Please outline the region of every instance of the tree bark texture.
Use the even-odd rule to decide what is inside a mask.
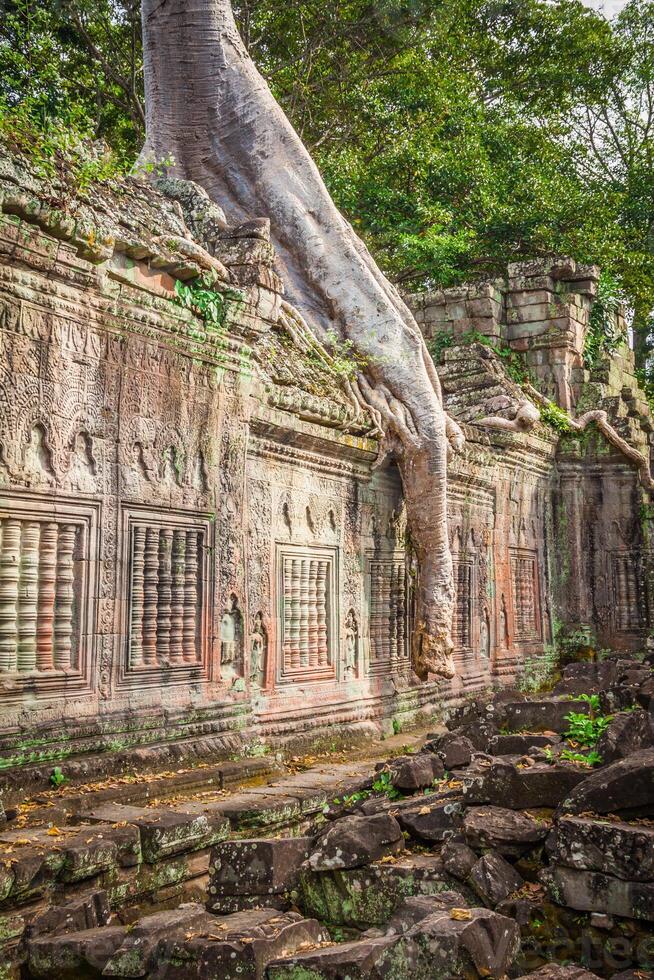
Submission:
[[[354,387],[381,422],[400,469],[404,488],[408,524],[418,561],[417,612],[412,646],[414,670],[423,678],[430,672],[452,677],[451,639],[454,587],[447,528],[447,447],[462,442],[460,430],[444,413],[438,377],[416,322],[394,287],[386,279],[359,238],[334,205],[313,161],[251,60],[239,36],[228,0],[145,0],[142,5],[146,102],[146,143],[142,155],[161,160],[173,155],[175,175],[198,182],[224,211],[232,224],[267,216],[290,300],[320,338],[328,329],[349,340],[365,365]]]

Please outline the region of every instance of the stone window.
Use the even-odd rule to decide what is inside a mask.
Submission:
[[[371,673],[384,673],[399,663],[408,659],[407,642],[407,580],[404,556],[395,558],[369,559],[369,611],[370,656],[369,667]]]
[[[95,602],[94,569],[90,561],[91,541],[95,539],[97,527],[97,507],[59,504],[55,515],[50,501],[16,497],[5,510],[0,502],[0,677],[10,676],[17,681],[36,682],[36,695],[64,687],[67,694],[77,692],[85,679],[94,632],[93,622]]]
[[[516,642],[529,642],[541,639],[541,631],[538,572],[538,561],[536,552],[523,549],[513,549],[511,553],[511,565],[513,588],[514,626],[514,636]]]
[[[279,681],[309,680],[335,676],[334,640],[336,635],[335,624],[335,576],[336,572],[335,553],[332,549],[308,549],[285,546],[278,550],[279,592],[281,602],[280,619],[281,651]]]
[[[472,637],[473,567],[473,562],[461,560],[454,563],[454,577],[456,592],[455,614],[453,624],[453,641],[455,649],[460,650],[470,649],[472,645]]]
[[[618,553],[611,556],[613,604],[615,623],[615,627],[618,632],[636,632],[642,629],[643,623],[641,600],[638,587],[639,575],[638,563],[632,553]]]
[[[149,677],[155,682],[160,671],[165,670],[167,675],[182,681],[189,669],[202,667],[206,664],[211,633],[209,604],[211,595],[210,524],[192,515],[178,515],[168,520],[154,516],[145,508],[129,508],[124,515],[126,560],[124,588],[127,594],[126,643],[126,660],[123,667],[123,680],[138,682]]]

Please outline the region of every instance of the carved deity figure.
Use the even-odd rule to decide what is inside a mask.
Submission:
[[[240,650],[241,618],[241,613],[238,607],[238,599],[232,595],[230,602],[230,608],[224,611],[221,622],[221,664],[233,666],[239,659]]]
[[[252,683],[259,687],[263,687],[265,680],[265,674],[267,651],[267,636],[263,620],[262,612],[258,612],[255,618],[250,640],[250,675]]]
[[[358,649],[358,627],[355,613],[353,609],[350,609],[345,622],[345,667],[347,676],[352,676],[356,673]]]
[[[490,657],[490,623],[488,613],[485,609],[482,614],[480,630],[480,653],[484,658],[489,659]]]

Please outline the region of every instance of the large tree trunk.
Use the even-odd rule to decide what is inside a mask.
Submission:
[[[414,668],[422,678],[430,672],[451,676],[451,632],[454,592],[446,507],[448,435],[454,443],[461,435],[444,414],[439,381],[415,320],[393,286],[385,278],[359,238],[336,209],[314,163],[253,64],[239,36],[228,0],[143,0],[143,12],[146,107],[146,145],[143,153],[160,160],[173,155],[176,175],[199,182],[233,223],[268,216],[290,299],[317,333],[329,329],[350,340],[366,364],[358,389],[383,422],[402,474],[409,528],[418,558],[419,576],[416,625],[412,644]]]

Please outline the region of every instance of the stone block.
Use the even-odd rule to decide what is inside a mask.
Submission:
[[[347,980],[373,980],[381,975],[376,971],[376,965],[385,951],[396,941],[394,937],[379,937],[338,944],[300,952],[292,956],[269,963],[266,976],[267,980]],[[408,973],[395,973],[397,980],[408,979]]]
[[[390,773],[392,785],[401,792],[410,793],[431,787],[436,779],[444,776],[444,767],[441,759],[430,753],[421,752],[411,757],[407,757],[395,760],[386,767]]]
[[[468,901],[472,901],[472,893],[446,872],[439,857],[428,855],[410,855],[391,862],[377,862],[365,868],[328,872],[302,871],[300,878],[300,904],[306,913],[328,923],[362,929],[384,925],[404,898],[419,895],[436,895],[443,891],[461,890]]]
[[[128,822],[139,828],[143,857],[146,862],[153,863],[170,856],[209,846],[225,838],[229,832],[229,823],[221,813],[191,814],[169,809],[141,808],[116,804],[110,804],[93,810],[89,815],[90,821],[114,824]]]
[[[561,864],[580,870],[601,872],[629,881],[654,882],[654,828],[644,825],[582,817],[565,816],[560,819],[557,825],[547,838],[547,849],[552,863]]]
[[[577,814],[590,812],[598,814],[613,813],[627,815],[654,816],[654,748],[649,748],[617,761],[590,774],[563,797],[559,812]]]
[[[545,839],[551,827],[551,821],[536,818],[527,813],[494,806],[470,807],[464,814],[463,832],[470,847],[476,849],[486,848],[494,850],[505,856],[519,857]]]
[[[485,770],[471,775],[466,774],[463,781],[463,799],[466,804],[485,803],[517,810],[536,808],[555,808],[572,793],[575,787],[585,779],[587,773],[572,765],[562,764],[558,765],[538,764],[526,767],[498,760]]]
[[[159,967],[159,945],[163,939],[169,942],[195,934],[212,931],[218,921],[205,910],[203,906],[196,904],[187,904],[172,910],[163,911],[143,918],[130,927],[122,942],[107,962],[102,972],[102,976],[133,978],[148,976]]]
[[[596,872],[586,871],[555,865],[541,871],[540,876],[550,895],[556,903],[579,911],[604,913],[622,917],[654,922],[654,883],[646,882],[626,881],[613,876]]]
[[[150,975],[150,980],[239,980],[263,980],[270,962],[295,954],[298,950],[328,942],[329,937],[324,927],[314,920],[308,920],[293,912],[282,913],[269,909],[258,909],[215,919],[207,935],[188,938],[162,940],[157,950],[157,966]]]
[[[300,867],[309,856],[313,842],[310,837],[295,838],[240,840],[226,841],[219,844],[213,849],[211,857],[209,889],[210,903],[213,897],[256,895],[260,896],[280,894],[297,886]]]
[[[461,826],[463,806],[459,799],[445,799],[431,795],[414,801],[408,801],[397,805],[392,811],[401,828],[417,841],[429,844],[441,842],[456,833]]]
[[[27,960],[30,976],[38,980],[81,980],[88,977],[99,977],[110,959],[121,945],[127,934],[127,928],[123,926],[104,926],[104,927],[56,936],[40,937],[29,942],[27,948]]]
[[[481,857],[473,867],[470,873],[470,882],[473,888],[485,904],[493,907],[504,901],[515,892],[519,890],[524,883],[522,876],[499,854],[495,852],[489,852]]]
[[[563,733],[569,729],[569,723],[566,716],[572,712],[582,714],[589,714],[590,710],[588,703],[562,699],[548,698],[546,699],[522,701],[505,705],[505,711],[506,723],[510,730],[517,732],[527,731],[528,732],[553,731],[557,733]]]
[[[339,819],[327,831],[313,849],[308,859],[308,866],[314,871],[328,871],[361,867],[386,855],[396,854],[405,848],[400,824],[388,813],[381,813],[370,816],[352,816]]]

